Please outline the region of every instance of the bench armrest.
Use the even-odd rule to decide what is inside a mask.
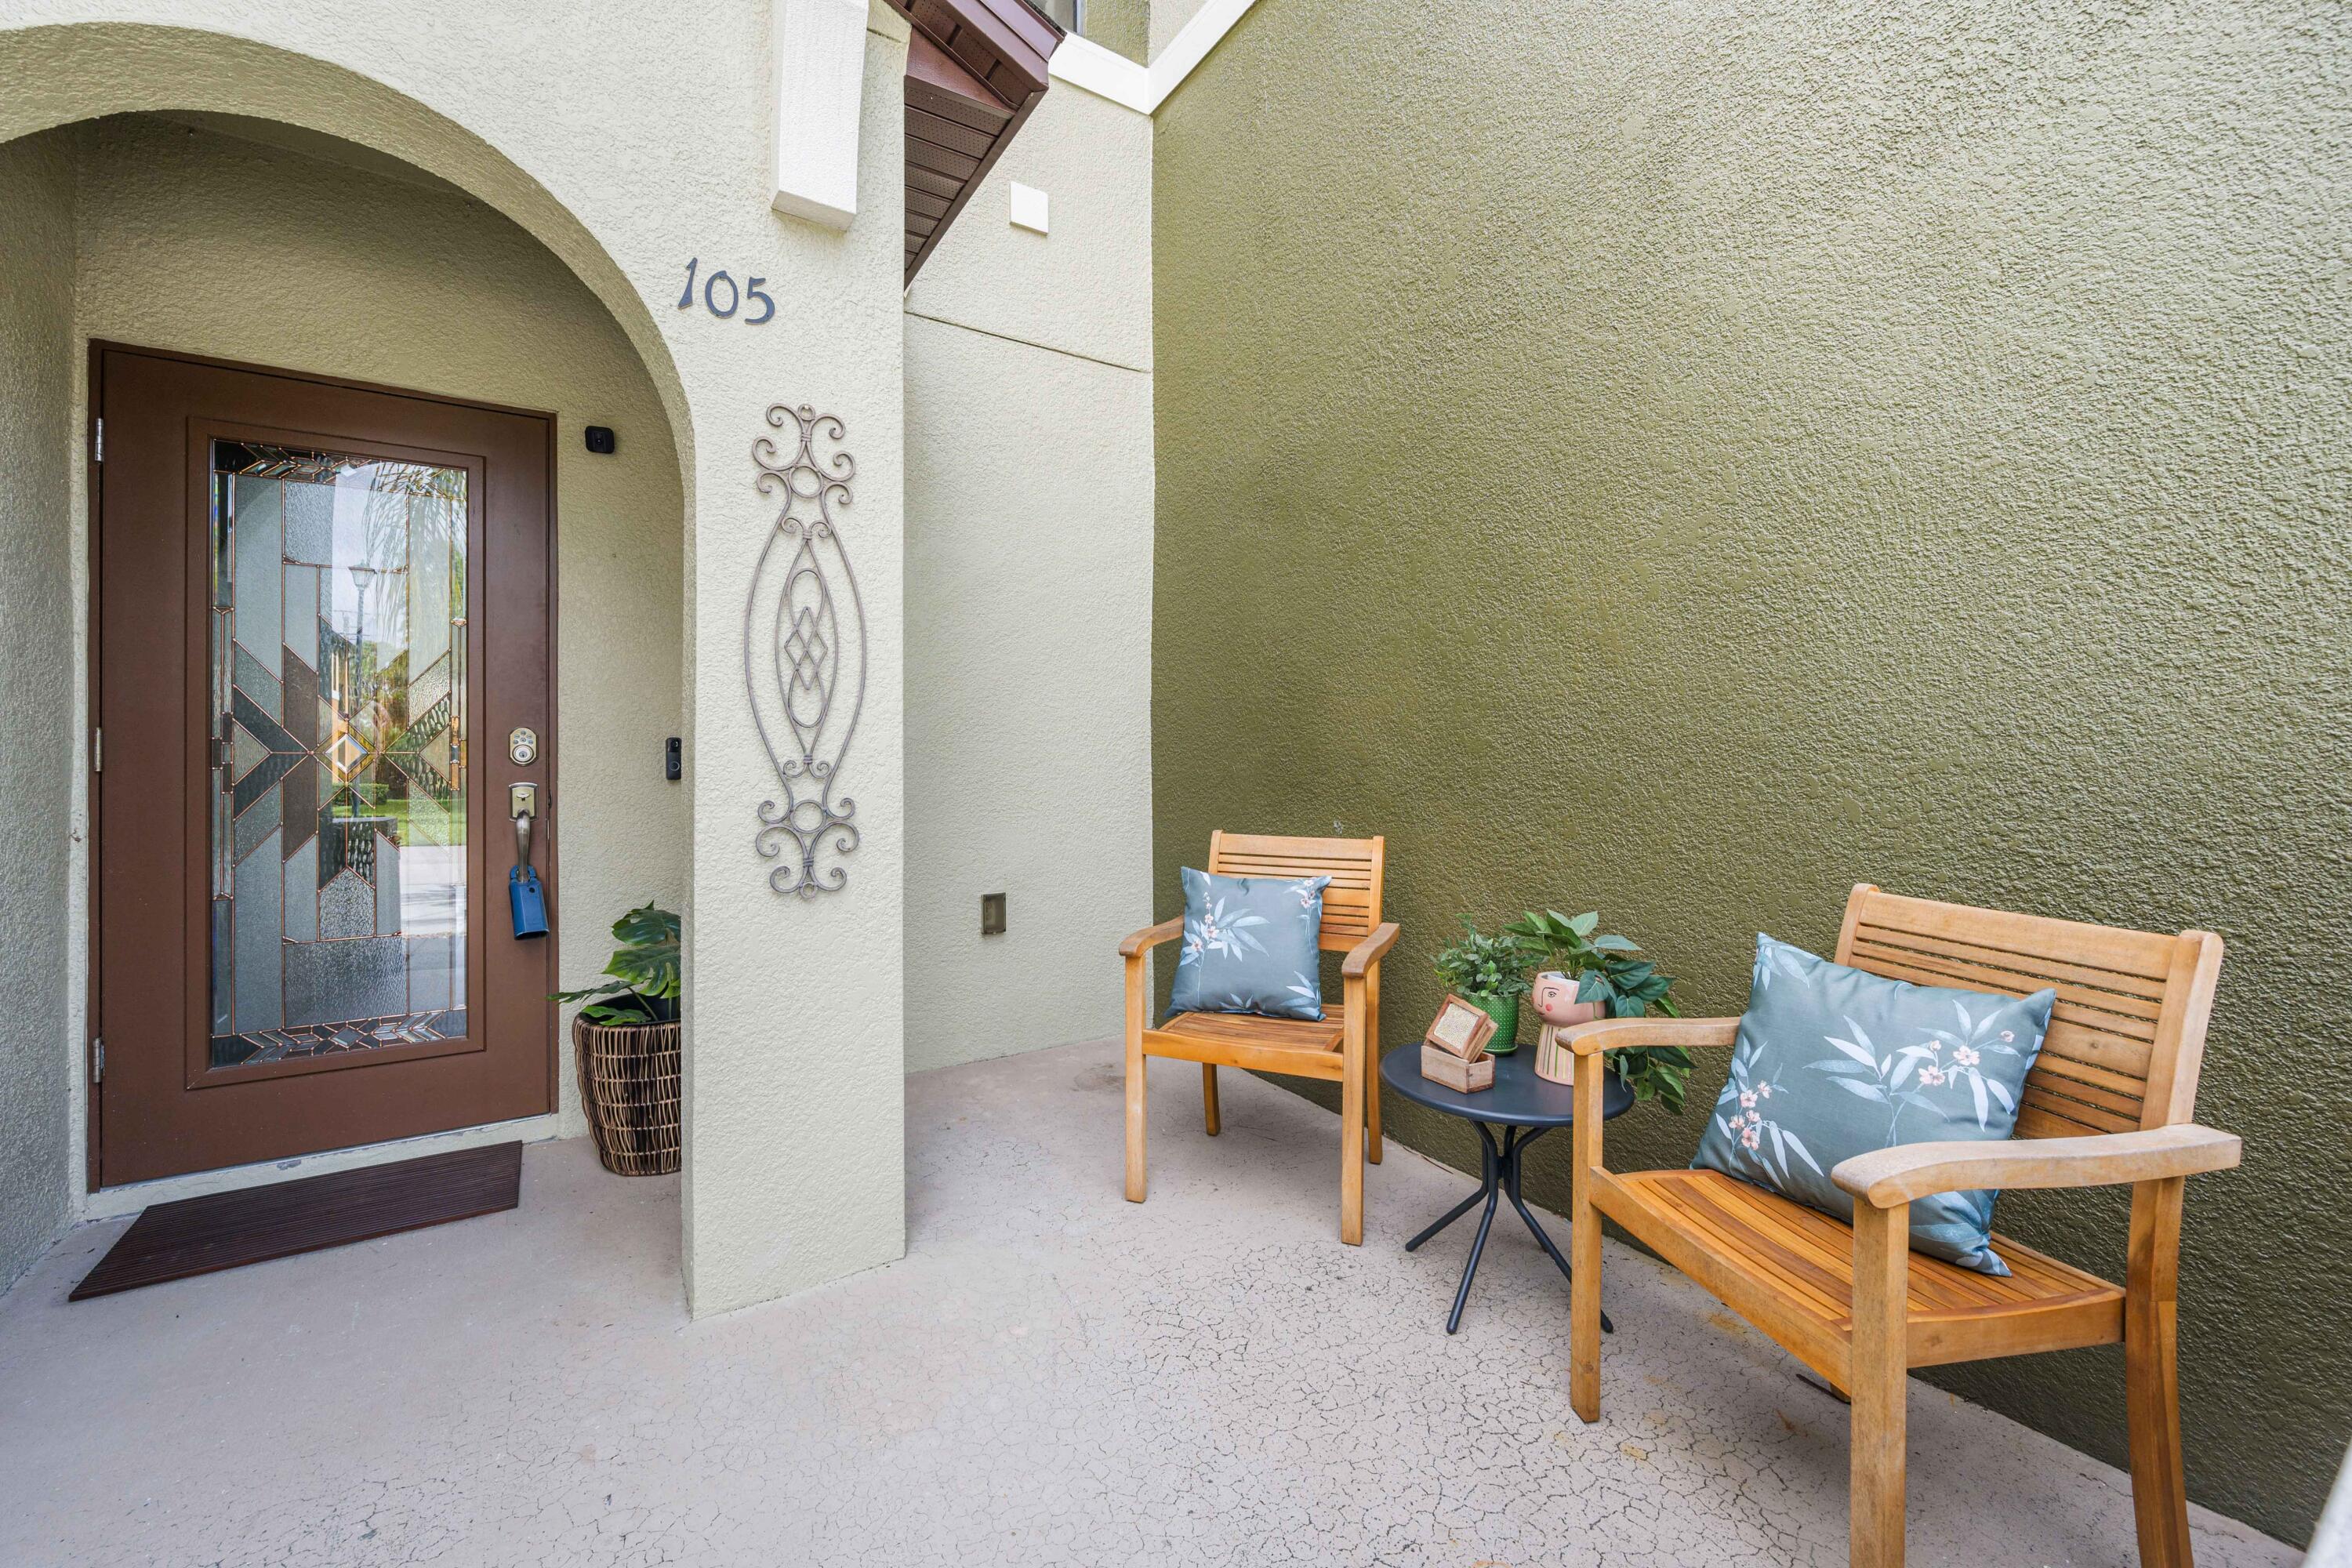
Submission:
[[[1882,1209],[1941,1193],[1982,1188],[2060,1188],[2131,1184],[2234,1168],[2242,1160],[2240,1137],[2190,1122],[2120,1133],[1988,1142],[1929,1142],[1872,1151],[1840,1162],[1830,1173],[1839,1188]]]
[[[1150,948],[1177,938],[1182,931],[1182,917],[1177,916],[1132,933],[1120,941],[1118,952],[1123,958],[1132,959],[1139,957]]]
[[[1563,1037],[1576,1056],[1596,1056],[1609,1050],[1637,1047],[1717,1047],[1733,1045],[1740,1020],[1737,1017],[1685,1019],[1662,1016],[1605,1019],[1570,1027]]]
[[[1401,929],[1396,922],[1381,922],[1347,953],[1340,967],[1343,979],[1360,978],[1396,941]]]

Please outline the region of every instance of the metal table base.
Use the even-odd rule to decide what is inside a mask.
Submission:
[[[1498,1199],[1506,1196],[1531,1234],[1565,1277],[1572,1279],[1570,1264],[1537,1221],[1520,1195],[1523,1151],[1550,1128],[1506,1127],[1499,1148],[1488,1125],[1473,1121],[1483,1145],[1481,1187],[1406,1243],[1405,1251],[1412,1252],[1484,1201],[1484,1208],[1446,1325],[1448,1335],[1456,1332],[1496,1210]],[[1604,1310],[1600,1320],[1604,1331],[1613,1332],[1613,1325]]]

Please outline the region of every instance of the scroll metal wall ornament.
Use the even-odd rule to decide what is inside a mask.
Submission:
[[[777,438],[762,436],[752,446],[758,491],[783,498],[755,570],[745,616],[745,673],[754,721],[783,793],[760,805],[753,847],[761,857],[782,861],[768,876],[774,890],[810,899],[845,887],[847,872],[838,860],[856,848],[860,839],[854,800],[837,795],[838,774],[862,710],[866,668],[866,629],[856,584],[836,528],[835,511],[850,506],[855,460],[838,447],[845,430],[839,417],[780,405],[768,408],[766,421],[779,430],[796,425],[796,449],[780,459]],[[834,448],[828,457],[817,454],[820,440]]]

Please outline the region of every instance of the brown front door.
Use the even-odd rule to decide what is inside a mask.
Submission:
[[[539,809],[531,857],[552,900],[551,421],[544,416],[103,345],[93,353],[93,405],[99,413],[94,623],[96,1029],[103,1042],[95,1136],[100,1182],[109,1185],[542,1113],[554,1104],[553,942],[514,936],[505,883],[517,854],[509,786],[535,784]],[[517,762],[510,733],[535,731],[535,752]]]

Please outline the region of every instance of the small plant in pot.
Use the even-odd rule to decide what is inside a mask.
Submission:
[[[1574,984],[1576,1007],[1594,1010],[1580,1017],[1555,1005],[1546,1014],[1556,1024],[1589,1021],[1600,1017],[1638,1017],[1654,1011],[1672,1017],[1680,1016],[1670,994],[1675,977],[1660,973],[1654,962],[1643,958],[1639,945],[1618,934],[1598,934],[1598,911],[1570,917],[1551,910],[1539,914],[1530,911],[1503,929],[1507,937],[1542,955],[1548,972]],[[1671,1112],[1681,1113],[1692,1058],[1678,1047],[1644,1047],[1610,1052],[1605,1060],[1638,1099],[1655,1099]]]
[[[1462,921],[1465,935],[1441,949],[1433,959],[1433,969],[1449,990],[1485,1012],[1495,1021],[1496,1031],[1486,1048],[1490,1054],[1500,1055],[1514,1051],[1520,1002],[1529,992],[1528,968],[1535,954],[1517,936],[1485,936],[1466,917]]]
[[[680,918],[649,903],[624,914],[611,928],[616,943],[601,984],[557,994],[558,1001],[583,1004],[572,1026],[582,1100],[603,1164],[624,1175],[669,1173],[680,1168]]]

